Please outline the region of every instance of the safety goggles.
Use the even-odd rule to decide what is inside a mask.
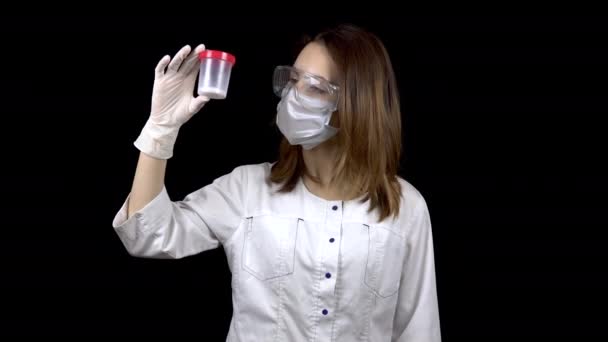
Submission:
[[[306,103],[321,103],[332,111],[336,110],[338,101],[339,87],[320,76],[309,73],[290,66],[279,66],[275,68],[273,78],[273,88],[274,92],[277,96],[282,97],[286,94],[293,88],[297,99]]]

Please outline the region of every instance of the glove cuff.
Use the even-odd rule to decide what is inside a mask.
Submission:
[[[134,146],[142,152],[152,157],[159,159],[170,159],[173,155],[173,151],[174,147],[180,127],[171,127],[155,124],[149,120],[148,120],[137,139],[133,142]]]

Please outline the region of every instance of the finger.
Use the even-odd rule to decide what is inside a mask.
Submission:
[[[190,53],[191,49],[189,45],[186,45],[180,49],[168,66],[168,70],[170,70],[174,72],[178,71],[184,60],[189,53]]]
[[[158,77],[163,75],[166,67],[170,61],[170,56],[166,55],[159,61],[155,69],[155,76]]]
[[[190,104],[190,111],[193,115],[194,114],[200,111],[205,104],[209,101],[209,98],[205,96],[198,96],[192,100]]]
[[[184,65],[180,68],[180,72],[189,73],[193,71],[198,65],[199,61],[199,57],[198,56],[200,52],[204,51],[205,47],[202,43],[195,48],[194,53],[188,56],[187,60],[182,64]]]
[[[204,44],[200,44],[195,48],[195,52],[197,55],[201,52],[204,51],[206,47],[205,46]]]

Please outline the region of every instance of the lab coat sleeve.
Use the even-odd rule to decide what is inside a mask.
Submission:
[[[213,249],[226,242],[236,230],[245,211],[247,188],[247,170],[245,166],[239,166],[229,173],[217,178],[211,183],[187,195],[184,199],[176,201],[171,200],[164,185],[159,194],[143,208],[127,219],[128,202],[131,194],[129,193],[122,206],[114,218],[112,225],[121,241],[130,255],[138,257],[168,259],[176,259]]]
[[[406,244],[407,253],[401,278],[401,283],[398,295],[398,302],[394,319],[392,339],[393,342],[441,342],[441,337],[435,272],[432,227],[428,208],[424,198],[420,196],[420,200],[413,211],[412,218],[408,224]]]

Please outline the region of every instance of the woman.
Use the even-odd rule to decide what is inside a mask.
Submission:
[[[138,257],[181,258],[215,248],[222,244],[232,272],[233,314],[227,341],[441,341],[431,225],[428,208],[422,195],[415,187],[397,175],[401,145],[401,123],[397,87],[390,60],[383,45],[375,35],[356,27],[343,25],[321,33],[305,45],[292,66],[277,67],[273,79],[274,92],[281,97],[277,107],[276,123],[283,136],[278,161],[240,166],[179,201],[171,201],[164,185],[166,162],[171,156],[179,127],[202,108],[209,99],[191,96],[198,69],[197,55],[205,46],[196,47],[193,55],[187,45],[171,60],[167,55],[157,65],[151,115],[134,145],[141,151],[131,191],[112,224],[130,254]]]

